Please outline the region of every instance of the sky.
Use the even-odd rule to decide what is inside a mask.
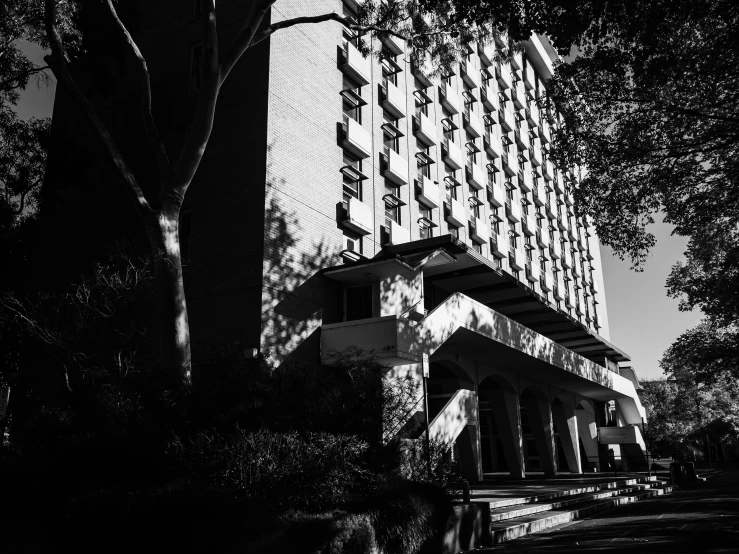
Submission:
[[[687,238],[670,235],[672,228],[668,224],[656,223],[651,230],[657,238],[657,244],[651,254],[643,272],[639,273],[631,270],[629,262],[620,260],[612,254],[610,248],[601,246],[601,254],[605,285],[606,301],[610,331],[610,342],[629,354],[640,379],[653,379],[663,377],[658,364],[662,354],[681,333],[698,324],[702,315],[699,311],[681,313],[678,309],[678,300],[669,298],[666,293],[665,283],[671,268],[677,261],[683,261]],[[28,87],[18,104],[18,111],[22,117],[38,117],[51,116],[55,88],[53,84],[47,88]],[[43,55],[41,47],[25,42],[22,49],[34,62],[41,63]]]
[[[606,302],[612,343],[631,356],[634,367],[640,379],[654,379],[664,376],[658,364],[662,354],[681,333],[698,324],[703,315],[700,311],[680,312],[678,308],[679,300],[668,297],[665,284],[672,266],[678,261],[683,261],[687,242],[685,237],[671,236],[672,226],[664,223],[657,223],[650,230],[656,235],[657,243],[651,252],[644,271],[640,273],[631,270],[629,261],[622,261],[613,255],[610,248],[600,245],[605,285]]]

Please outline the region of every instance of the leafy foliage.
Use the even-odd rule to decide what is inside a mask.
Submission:
[[[37,193],[45,172],[47,140],[50,121],[45,118],[26,121],[20,118],[13,109],[20,97],[20,93],[33,81],[39,86],[49,86],[50,78],[46,67],[35,64],[25,56],[21,49],[22,41],[34,43],[44,48],[48,47],[43,21],[44,9],[43,0],[7,0],[0,5],[0,184],[2,191],[0,202],[0,229],[6,229],[15,223],[15,218],[29,206],[34,207]],[[80,36],[75,25],[77,7],[75,2],[64,0],[59,3],[59,27],[72,52],[79,51]]]
[[[726,311],[736,316],[737,264],[737,225],[739,221],[738,144],[739,115],[737,97],[739,86],[739,6],[733,1],[693,2],[686,0],[628,1],[612,2],[591,30],[580,41],[580,55],[570,63],[559,65],[549,85],[549,99],[564,113],[564,122],[555,133],[554,154],[559,163],[588,166],[575,199],[579,210],[593,219],[599,237],[622,257],[628,257],[639,268],[655,240],[648,227],[660,213],[666,222],[673,225],[677,234],[690,237],[687,263],[674,268],[669,287],[673,296],[686,295],[681,308],[699,307],[707,313]]]

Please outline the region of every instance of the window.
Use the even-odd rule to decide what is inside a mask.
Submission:
[[[201,0],[193,0],[193,19],[195,19],[200,18],[200,17],[202,13],[202,9]]]
[[[191,96],[199,94],[201,88],[203,53],[203,47],[202,42],[196,44],[191,47],[190,60],[190,65],[189,84],[188,91]]]
[[[433,235],[433,228],[435,225],[433,222],[433,210],[419,203],[419,211],[420,217],[418,221],[420,234],[420,239],[431,238]]]
[[[414,92],[415,103],[416,115],[422,115],[429,117],[429,104],[428,97],[424,89],[419,89]]]
[[[455,131],[458,128],[454,121],[453,116],[445,111],[444,114],[444,119],[442,119],[443,131],[443,145],[448,146],[449,142],[454,143],[456,142],[455,137],[456,134]]]
[[[417,173],[418,180],[421,181],[423,177],[431,178],[431,163],[430,148],[426,148],[423,144],[417,142],[417,153],[416,157]]]
[[[343,84],[343,89],[341,93],[343,100],[342,99],[343,116],[344,124],[349,118],[353,119],[358,123],[362,124],[362,112],[361,108],[366,104],[361,95],[361,87],[357,86],[352,80],[344,75]]]
[[[400,133],[397,127],[397,120],[391,118],[386,115],[383,115],[383,140],[385,148],[386,155],[390,149],[397,153],[399,152],[399,141]]]
[[[372,318],[372,284],[365,284],[363,285],[348,287],[345,290],[345,321],[351,321],[361,319]]]
[[[470,214],[476,218],[480,218],[480,206],[482,203],[479,199],[477,190],[476,190],[470,185],[469,192]]]
[[[444,180],[446,185],[447,197],[455,199],[458,199],[458,194],[457,190],[459,183],[456,177],[456,171],[451,169],[448,165],[445,164],[445,176]]]
[[[381,55],[382,79],[382,84],[386,87],[388,83],[395,85],[397,85],[397,75],[399,72],[399,67],[397,63],[396,56],[386,48],[383,48]]]
[[[383,198],[385,203],[385,226],[388,230],[392,221],[400,225],[401,222],[401,202],[396,195],[396,189],[386,184],[385,189],[386,193]]]
[[[343,204],[346,209],[348,204],[350,198],[362,199],[362,182],[363,176],[362,171],[362,161],[354,158],[349,154],[345,152],[343,160],[344,164],[342,168],[343,180]]]
[[[518,243],[517,238],[517,234],[514,229],[510,230],[509,231],[509,245],[512,251],[516,250],[517,248]]]
[[[501,218],[498,212],[500,208],[491,208],[491,229],[495,235],[499,235],[501,232]]]

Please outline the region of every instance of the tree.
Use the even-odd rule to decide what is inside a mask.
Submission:
[[[700,308],[707,314],[724,315],[736,321],[739,316],[739,266],[737,226],[739,222],[739,102],[739,30],[736,25],[739,5],[729,0],[702,2],[659,0],[622,0],[605,4],[589,28],[578,38],[579,56],[570,63],[560,64],[548,86],[549,98],[563,113],[564,123],[555,133],[553,155],[559,164],[588,166],[575,195],[579,212],[592,218],[599,237],[622,258],[628,257],[639,268],[656,241],[648,228],[658,214],[675,227],[675,233],[690,238],[686,263],[674,266],[669,283],[669,294],[678,297],[685,295],[680,309]]]
[[[35,195],[44,177],[46,154],[45,140],[48,134],[49,122],[48,118],[24,120],[14,111],[22,92],[34,80],[39,87],[49,84],[48,67],[34,64],[21,52],[21,40],[36,43],[45,48],[49,47],[44,28],[44,4],[42,0],[7,0],[0,5],[0,186],[2,190],[0,201],[0,228],[7,229],[26,208],[35,204]],[[68,0],[58,3],[58,30],[72,52],[78,51],[80,37],[75,25],[76,5]]]
[[[384,36],[389,34],[407,40],[412,47],[412,57],[418,65],[428,53],[444,67],[456,59],[464,43],[473,40],[492,40],[494,34],[508,33],[510,46],[551,24],[557,12],[550,9],[553,2],[541,0],[523,5],[512,0],[478,5],[468,0],[418,1],[384,1],[372,0],[362,2],[356,19],[333,13],[274,22],[267,17],[275,0],[253,0],[250,11],[228,49],[221,49],[216,21],[215,0],[203,0],[201,4],[204,44],[201,84],[191,130],[175,162],[171,162],[152,118],[150,80],[145,59],[117,13],[112,0],[103,0],[108,16],[115,21],[119,39],[124,44],[135,68],[131,73],[140,85],[140,109],[150,149],[157,161],[158,175],[145,177],[160,184],[157,194],[147,194],[141,184],[142,180],[119,149],[98,113],[72,77],[69,66],[71,60],[59,22],[61,3],[56,0],[45,0],[47,38],[52,51],[46,60],[57,78],[68,90],[95,132],[114,164],[121,181],[132,198],[149,239],[154,260],[160,334],[161,367],[175,379],[188,381],[190,377],[190,342],[187,307],[183,284],[178,231],[179,212],[207,145],[212,128],[220,89],[246,51],[275,33],[292,26],[333,22],[364,35]]]

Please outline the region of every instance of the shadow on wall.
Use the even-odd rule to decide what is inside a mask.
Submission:
[[[339,245],[329,243],[325,236],[316,237],[303,228],[295,212],[287,209],[280,200],[279,190],[267,183],[265,208],[263,276],[261,303],[261,350],[265,357],[278,364],[288,360],[305,363],[320,363],[320,327],[323,322],[335,320],[339,317],[340,303],[340,288],[321,274],[321,269],[339,264]]]

